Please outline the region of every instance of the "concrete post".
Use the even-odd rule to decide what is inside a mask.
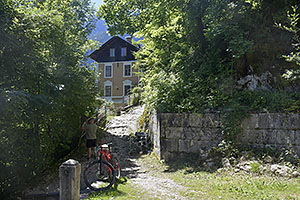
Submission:
[[[71,159],[69,159],[62,164],[59,169],[60,187],[60,200],[79,200],[80,198],[80,180],[81,166],[79,162],[75,160]]]

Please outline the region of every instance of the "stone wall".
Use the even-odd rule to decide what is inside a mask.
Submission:
[[[223,140],[220,115],[216,113],[197,114],[160,113],[162,114],[152,114],[150,120],[150,130],[154,147],[154,150],[160,159],[172,159],[179,155],[192,153],[197,154],[216,146]],[[300,114],[265,113],[261,113],[259,114],[253,114],[242,122],[243,132],[238,137],[238,141],[244,144],[259,148],[270,147],[279,149],[292,147],[299,155],[300,153]]]
[[[238,138],[241,143],[249,144],[250,146],[262,148],[269,147],[277,149],[288,148],[292,147],[294,151],[300,154],[300,114],[292,113],[288,114],[280,113],[260,113],[258,114],[252,114],[250,118],[247,119],[242,122],[243,132]]]

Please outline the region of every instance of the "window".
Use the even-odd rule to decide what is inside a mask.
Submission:
[[[105,65],[104,76],[106,78],[111,78],[112,76],[112,66],[111,65],[107,65],[106,67]]]
[[[113,87],[112,86],[112,82],[108,80],[104,82],[104,96],[107,101],[111,101],[112,95],[112,91]]]
[[[110,57],[114,57],[115,55],[115,48],[110,48]]]
[[[121,56],[124,57],[127,55],[127,49],[128,48],[124,47],[122,48],[121,49]]]
[[[124,96],[128,96],[130,93],[131,89],[131,85],[124,85]]]
[[[128,80],[124,80],[126,81],[123,81],[123,96],[126,96],[130,95],[131,90],[132,86],[132,81]]]
[[[105,92],[104,90],[105,97],[111,97],[112,95],[112,86],[110,85],[106,85],[105,88]]]
[[[126,77],[130,77],[131,75],[131,65],[125,64],[123,69],[124,73],[123,76]]]

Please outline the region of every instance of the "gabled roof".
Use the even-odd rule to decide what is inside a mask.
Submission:
[[[114,36],[111,38],[102,45],[99,49],[94,51],[94,52],[89,55],[89,57],[98,62],[105,61],[104,57],[107,57],[104,55],[102,55],[105,50],[113,44],[117,44],[122,45],[122,44],[129,48],[131,54],[131,51],[137,51],[138,49],[138,47],[137,47],[131,43],[118,36]],[[119,60],[114,60],[117,61]]]

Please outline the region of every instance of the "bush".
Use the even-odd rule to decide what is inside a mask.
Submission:
[[[136,87],[132,89],[132,92],[130,100],[131,100],[130,104],[134,106],[140,105],[141,103],[141,98],[142,88],[140,87]]]

